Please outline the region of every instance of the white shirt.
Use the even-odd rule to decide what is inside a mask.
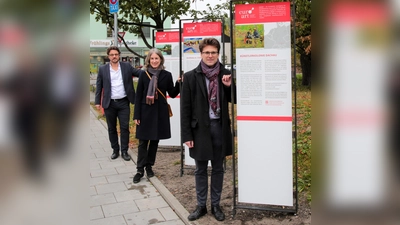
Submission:
[[[111,63],[110,65],[110,72],[111,90],[111,99],[120,99],[126,97],[126,93],[124,87],[122,76],[121,67],[119,63],[118,64],[118,69],[113,71]]]

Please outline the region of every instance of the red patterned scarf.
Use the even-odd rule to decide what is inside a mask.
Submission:
[[[220,71],[220,65],[219,61],[212,67],[207,66],[202,60],[201,62],[201,67],[203,72],[209,81],[209,93],[208,97],[209,103],[216,116],[219,116],[220,110],[218,95],[219,92],[218,87],[218,75]]]

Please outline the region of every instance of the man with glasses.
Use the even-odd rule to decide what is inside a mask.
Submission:
[[[100,66],[97,78],[96,86],[95,103],[96,107],[100,110],[100,101],[104,111],[108,128],[109,139],[113,150],[111,157],[113,160],[119,157],[120,151],[123,159],[128,162],[131,158],[128,153],[129,135],[130,103],[134,104],[135,98],[135,92],[132,77],[139,77],[141,71],[132,67],[128,62],[120,62],[120,52],[119,48],[115,46],[112,46],[107,49],[107,53],[110,63]],[[118,141],[117,120],[118,119],[120,127],[120,145]]]
[[[199,47],[201,54],[201,60],[198,66],[194,69],[184,74],[183,79],[184,79],[181,97],[181,124],[182,140],[189,148],[190,155],[195,161],[196,167],[195,174],[195,178],[197,201],[197,207],[188,217],[189,221],[196,220],[208,213],[207,212],[208,174],[207,172],[208,162],[210,159],[212,168],[210,189],[211,195],[211,211],[217,221],[222,221],[226,218],[220,206],[220,202],[223,184],[224,173],[223,162],[226,156],[232,154],[232,135],[230,125],[228,102],[236,102],[236,88],[230,73],[219,61],[220,42],[214,38],[205,38],[200,43]],[[231,99],[231,91],[233,91],[235,99]]]

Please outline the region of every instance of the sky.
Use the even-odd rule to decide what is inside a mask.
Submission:
[[[191,8],[193,9],[202,10],[206,9],[208,7],[205,5],[210,4],[212,6],[216,5],[217,4],[221,4],[221,3],[226,1],[224,0],[202,0],[204,1],[197,0],[196,2],[191,4]]]
[[[208,8],[207,5],[208,3],[212,7],[218,4],[222,4],[224,2],[229,0],[201,0],[203,1],[198,0],[194,3],[191,3],[191,9],[194,9],[200,11],[205,10]],[[179,27],[179,21],[176,21],[176,24],[171,24],[172,29],[173,28],[175,28]],[[180,17],[182,18],[180,19],[187,19],[191,17],[184,15]]]

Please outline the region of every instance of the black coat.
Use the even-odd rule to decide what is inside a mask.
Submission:
[[[184,74],[184,79],[181,97],[181,121],[182,143],[194,140],[194,147],[189,150],[190,156],[196,160],[204,161],[213,159],[213,151],[210,130],[209,106],[207,89],[206,85],[205,76],[201,69],[200,63],[195,69]],[[232,134],[230,124],[228,102],[232,102],[231,95],[231,88],[233,88],[234,94],[234,102],[236,102],[236,87],[232,76],[232,83],[230,87],[226,87],[222,82],[222,76],[230,73],[221,63],[220,68],[224,68],[220,72],[218,76],[219,97],[220,101],[221,113],[220,119],[222,124],[222,148],[225,156],[232,154]]]
[[[158,99],[155,99],[154,104],[150,105],[146,104],[146,97],[150,80],[145,71],[142,71],[139,77],[135,102],[134,113],[134,119],[140,120],[140,125],[136,127],[136,138],[142,140],[158,140],[171,138],[170,121],[167,100],[162,95],[158,93]],[[177,81],[174,87],[172,74],[166,70],[162,70],[159,75],[158,84],[158,89],[167,97],[166,91],[168,93],[169,97],[174,98],[180,93],[179,84]],[[148,74],[152,77],[151,73]]]

